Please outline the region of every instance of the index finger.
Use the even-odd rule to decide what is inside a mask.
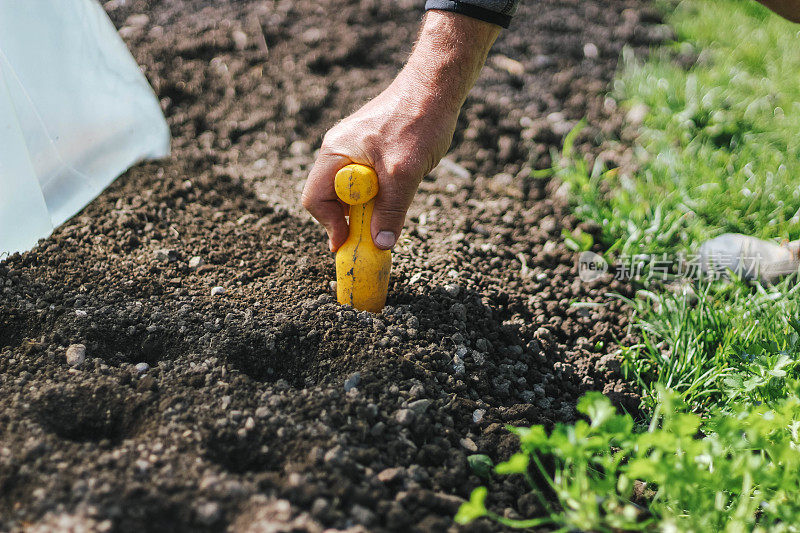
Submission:
[[[342,168],[351,163],[350,159],[344,156],[331,154],[323,154],[318,157],[310,172],[302,194],[302,206],[326,229],[329,239],[329,246],[332,251],[336,251],[346,239],[348,234],[348,226],[345,219],[346,211],[336,194],[334,186],[335,175]]]

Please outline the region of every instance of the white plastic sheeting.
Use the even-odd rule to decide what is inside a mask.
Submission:
[[[156,98],[142,73],[100,5],[94,0],[0,0],[0,260],[11,253],[28,249],[81,209],[130,166],[141,160],[169,155],[169,130]]]

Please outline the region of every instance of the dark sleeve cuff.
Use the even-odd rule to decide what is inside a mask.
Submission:
[[[480,20],[500,26],[504,28],[508,28],[512,18],[511,16],[500,13],[474,5],[464,3],[457,0],[426,0],[425,10],[429,10],[433,9],[458,13]]]

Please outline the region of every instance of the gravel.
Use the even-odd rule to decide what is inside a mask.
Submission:
[[[66,351],[66,360],[68,365],[73,368],[78,367],[84,363],[86,358],[86,346],[82,344],[71,344]]]

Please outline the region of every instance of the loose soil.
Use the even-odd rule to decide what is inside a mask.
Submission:
[[[482,482],[468,467],[467,456],[481,452],[501,461],[517,445],[504,426],[574,422],[576,401],[586,390],[603,390],[623,409],[636,410],[639,398],[611,353],[626,334],[626,309],[606,293],[631,290],[617,283],[579,281],[573,252],[563,244],[562,233],[577,226],[552,182],[528,178],[531,169],[547,167],[564,134],[584,115],[592,125],[580,138],[581,151],[595,155],[602,135],[618,132],[623,121],[604,95],[624,45],[640,51],[666,36],[655,12],[638,0],[540,0],[523,5],[512,29],[504,32],[463,112],[449,160],[424,181],[396,251],[388,306],[380,316],[356,312],[335,303],[330,285],[335,273],[322,230],[298,209],[299,192],[325,129],[386,86],[409,53],[421,15],[421,1],[276,0],[272,1],[114,0],[104,5],[159,95],[174,137],[170,159],[138,165],[31,252],[10,257],[0,268],[0,530],[223,531],[319,531],[325,528],[377,531],[446,531],[461,501]],[[490,506],[511,516],[541,512],[519,479],[491,481]],[[65,350],[72,343],[86,344],[87,360],[77,369],[66,365]],[[464,529],[485,532],[499,527],[481,521]],[[205,263],[189,268],[194,255]],[[210,296],[218,285],[226,294]]]

